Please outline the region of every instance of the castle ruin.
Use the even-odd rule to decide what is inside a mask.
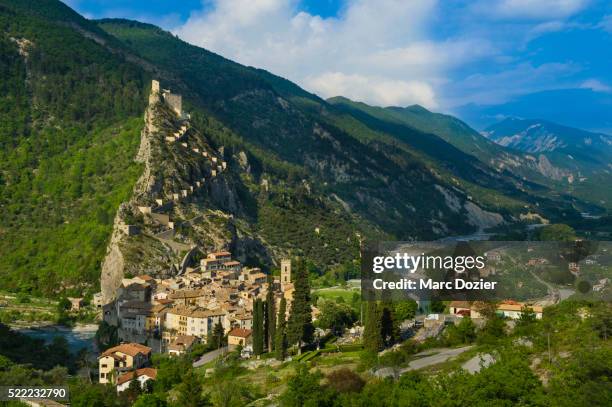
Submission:
[[[152,80],[151,89],[151,96],[157,97],[159,99],[161,97],[166,104],[176,113],[179,118],[183,118],[182,103],[182,95],[172,93],[169,89],[160,89],[160,82],[156,80]]]

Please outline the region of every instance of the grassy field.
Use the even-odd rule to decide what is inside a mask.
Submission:
[[[356,288],[348,288],[335,287],[331,288],[325,288],[314,290],[313,289],[313,293],[319,297],[328,300],[335,300],[338,298],[342,298],[345,303],[351,303],[354,294],[360,295],[360,290]]]

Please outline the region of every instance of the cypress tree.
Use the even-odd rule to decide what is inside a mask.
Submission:
[[[266,299],[266,330],[268,352],[274,351],[276,325],[276,321],[275,298],[273,288],[273,282],[269,280],[268,289]]]
[[[391,301],[381,302],[379,314],[381,319],[381,336],[383,340],[384,344],[389,345],[393,344],[399,339],[400,333],[399,321],[397,321],[393,304]]]
[[[313,339],[314,327],[312,323],[310,289],[308,278],[308,272],[304,264],[303,260],[299,260],[297,266],[294,281],[294,291],[290,314],[287,326],[287,339],[289,344],[298,344],[298,353],[301,353],[301,348],[304,343],[311,343]]]
[[[252,331],[253,339],[253,352],[255,355],[259,355],[263,353],[264,342],[264,338],[263,303],[261,299],[255,299],[253,306],[253,333]]]
[[[213,332],[213,339],[214,347],[218,349],[219,348],[221,348],[224,344],[224,330],[222,324],[219,322],[217,322],[214,327]]]
[[[283,297],[280,302],[278,315],[277,318],[277,324],[275,334],[275,351],[277,360],[285,360],[287,343],[286,338],[286,322],[285,318],[286,310],[286,299]]]
[[[364,348],[369,351],[377,352],[383,349],[382,326],[382,320],[380,310],[376,302],[370,300],[367,304],[365,322],[363,337]]]

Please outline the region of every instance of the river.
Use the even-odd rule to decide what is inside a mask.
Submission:
[[[57,336],[62,336],[67,340],[70,351],[75,353],[84,348],[91,352],[95,352],[95,344],[94,337],[98,327],[96,324],[77,324],[73,327],[53,325],[39,327],[15,328],[16,331],[34,338],[43,339],[47,343],[52,342],[53,338]]]

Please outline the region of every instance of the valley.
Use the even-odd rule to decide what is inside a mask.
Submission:
[[[415,105],[379,106],[341,96],[324,98],[270,71],[235,62],[154,25],[124,18],[87,18],[58,0],[0,0],[0,386],[68,386],[71,406],[157,407],[222,406],[319,406],[608,405],[612,398],[611,377],[610,238],[612,232],[611,139],[605,133],[564,126],[550,120],[506,118],[480,132],[460,118]],[[363,247],[372,242],[420,242],[454,246],[478,240],[491,245],[487,277],[499,279],[504,294],[491,301],[439,297],[372,300],[361,291]],[[455,282],[468,291],[496,289],[495,283],[468,275],[465,280],[437,281],[450,270],[441,264],[420,288],[442,288]],[[589,249],[591,243],[599,249],[574,260],[569,245]],[[522,242],[514,258],[503,251],[515,241]],[[483,115],[488,111],[469,106],[457,111]]]

